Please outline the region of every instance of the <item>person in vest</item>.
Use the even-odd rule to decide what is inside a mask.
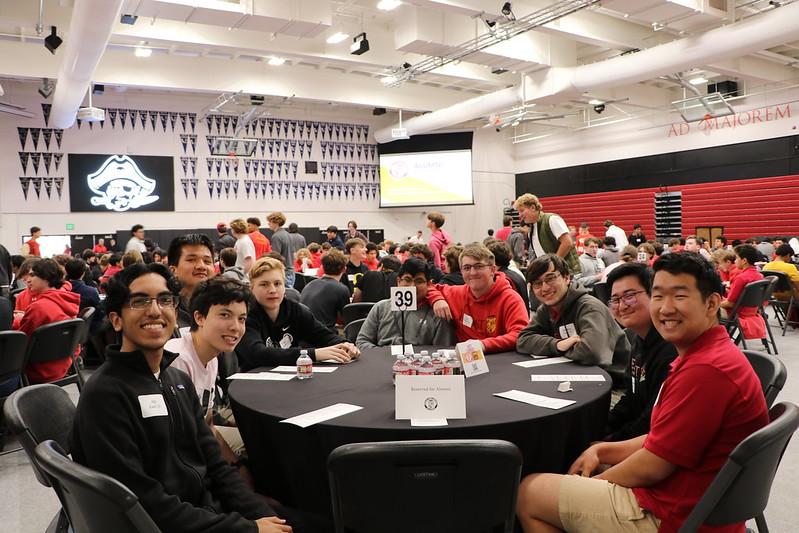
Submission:
[[[571,275],[575,276],[581,274],[581,268],[577,253],[567,225],[559,215],[552,213],[544,213],[542,204],[534,194],[526,193],[516,199],[513,206],[519,213],[520,219],[525,223],[531,225],[531,231],[528,238],[529,245],[528,249],[531,256],[540,257],[548,253],[555,254],[563,259],[568,266]]]

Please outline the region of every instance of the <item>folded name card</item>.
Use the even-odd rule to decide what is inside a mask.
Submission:
[[[281,423],[288,423],[296,425],[303,428],[357,411],[363,409],[362,407],[350,404],[343,403],[339,403],[333,405],[283,420]]]
[[[537,359],[513,363],[515,365],[525,368],[529,368],[545,366],[556,364],[565,363],[570,363],[573,361],[565,357],[551,357],[553,358]]]
[[[536,406],[551,409],[559,409],[575,403],[577,403],[573,400],[566,400],[548,397],[516,390],[509,390],[509,391],[493,394],[496,396]]]
[[[531,381],[536,382],[560,382],[569,381],[574,382],[578,381],[587,382],[604,382],[606,378],[602,375],[581,375],[577,374],[575,375],[531,375]]]
[[[237,373],[228,377],[229,380],[233,379],[244,380],[253,380],[276,381],[287,381],[292,379],[296,376],[292,374],[285,374],[265,372],[258,373]]]

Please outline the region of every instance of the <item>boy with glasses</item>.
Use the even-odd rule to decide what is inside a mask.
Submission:
[[[521,297],[504,274],[497,271],[494,255],[483,244],[473,243],[464,247],[459,257],[460,267],[465,286],[436,285],[428,290],[428,300],[432,305],[436,316],[454,321],[457,340],[461,342],[472,339],[481,340],[484,353],[504,352],[514,350],[519,333],[528,322],[529,314]]]
[[[528,326],[519,334],[516,349],[522,353],[543,356],[564,356],[579,364],[609,366],[615,357],[627,359],[629,355],[629,343],[623,331],[615,321],[606,306],[583,287],[572,285],[568,267],[565,261],[555,254],[547,254],[534,260],[527,269],[527,279],[536,298],[541,303]]]
[[[178,287],[165,265],[155,264],[132,264],[109,281],[105,303],[111,325],[121,335],[122,344],[108,348],[106,361],[82,390],[70,438],[71,451],[75,461],[113,477],[132,490],[160,530],[174,532],[196,531],[217,532],[291,532],[291,527],[275,515],[274,510],[246,487],[242,478],[221,457],[219,447],[203,417],[193,384],[185,373],[169,366],[178,355],[163,349],[175,328]]]
[[[677,354],[675,347],[663,339],[653,324],[649,311],[651,291],[651,270],[645,265],[638,263],[626,263],[611,272],[607,280],[611,295],[608,306],[613,316],[627,331],[632,347],[625,377],[629,376],[627,390],[608,415],[606,441],[620,441],[643,435],[649,431],[651,411],[661,387]]]
[[[650,430],[646,435],[620,442],[601,442],[593,444],[573,463],[568,475],[534,474],[527,476],[520,485],[517,512],[524,532],[568,531],[573,532],[635,531],[646,533],[678,531],[736,446],[747,436],[768,424],[769,416],[759,379],[746,358],[733,343],[717,319],[721,298],[721,283],[711,264],[695,253],[670,253],[660,257],[653,266],[655,272],[649,309],[652,322],[664,339],[674,345],[679,355],[661,388],[652,413]],[[744,531],[744,522],[700,530],[728,533]],[[594,476],[601,464],[612,466]]]
[[[435,316],[427,301],[428,290],[431,286],[430,273],[430,265],[421,259],[411,257],[400,267],[396,284],[401,287],[416,287],[417,309],[413,311],[405,311],[405,343],[417,345],[452,346],[455,342],[455,336],[450,323]],[[383,346],[402,344],[401,313],[391,311],[391,300],[385,299],[373,305],[357,337],[356,345],[361,350]]]

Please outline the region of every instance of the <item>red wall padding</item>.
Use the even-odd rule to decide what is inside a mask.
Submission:
[[[725,235],[731,239],[742,239],[755,236],[799,235],[799,175],[673,186],[668,191],[682,191],[682,218],[683,236],[694,233],[697,226],[723,226]],[[634,223],[640,223],[647,238],[653,238],[655,233],[654,204],[654,194],[660,190],[656,188],[641,189],[540,198],[545,211],[560,214],[568,224],[578,227],[581,222],[589,222],[592,233],[603,236],[605,231],[603,224],[605,219],[611,219],[629,234]]]

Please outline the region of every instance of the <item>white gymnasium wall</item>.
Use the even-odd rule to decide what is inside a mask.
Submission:
[[[25,106],[37,116],[31,119],[0,114],[0,241],[11,251],[19,250],[20,237],[33,225],[40,226],[45,234],[85,234],[110,232],[140,223],[151,229],[212,227],[219,221],[257,215],[265,222],[265,213],[276,210],[284,211],[289,220],[303,226],[325,227],[331,223],[344,228],[348,220],[355,219],[361,228],[384,228],[386,238],[403,239],[424,227],[426,210],[422,208],[378,209],[378,197],[340,196],[294,198],[293,194],[279,198],[246,196],[243,184],[245,177],[243,159],[239,163],[238,175],[239,185],[238,195],[209,195],[206,182],[209,177],[205,161],[210,154],[204,137],[209,133],[204,122],[196,123],[196,154],[183,150],[180,135],[184,133],[179,120],[174,130],[168,125],[165,133],[159,121],[153,129],[148,121],[143,129],[139,121],[122,129],[118,118],[116,127],[83,124],[64,131],[60,150],[52,137],[49,150],[41,137],[36,149],[29,134],[24,150],[20,146],[18,127],[45,128],[41,104],[51,102],[41,98],[31,83],[4,83],[5,101]],[[175,177],[175,212],[103,213],[69,213],[68,153],[151,155],[174,156]],[[462,241],[483,238],[488,227],[497,228],[500,224],[502,206],[514,198],[514,167],[511,144],[496,134],[478,130],[475,135],[473,158],[475,206],[440,207],[447,218],[445,229]],[[111,90],[94,98],[94,105],[99,107],[197,113],[214,100],[215,95],[149,93],[133,90],[122,92]],[[372,117],[370,109],[339,108],[332,106],[296,104],[273,111],[274,118],[370,125],[368,144],[373,144],[372,131],[391,121],[391,115]],[[64,153],[59,169],[52,163],[48,174],[42,161],[35,173],[29,160],[27,173],[22,172],[19,151]],[[60,177],[65,178],[60,198],[53,185],[49,198],[43,186],[37,198],[32,181],[25,199],[19,177]],[[184,195],[180,180],[187,177],[182,168],[181,157],[197,157],[198,195]],[[271,158],[300,161],[297,181],[320,181],[322,176],[304,176],[303,161],[309,159],[321,162],[320,136],[314,143],[312,157],[275,156]],[[342,178],[333,181],[378,183],[364,178]],[[363,157],[342,161],[369,164],[378,162]],[[229,179],[223,167],[219,176],[212,170],[211,179]],[[280,177],[273,180],[293,182],[295,178]],[[65,230],[67,223],[75,225],[72,231]],[[271,159],[258,153],[257,159]],[[210,134],[217,135],[215,126]]]
[[[772,92],[734,101],[732,105],[736,112],[734,116],[687,124],[675,113],[654,113],[646,117],[582,130],[565,132],[528,142],[519,143],[513,146],[517,173],[530,172],[689,150],[774,138],[799,134],[799,88],[785,91]]]

